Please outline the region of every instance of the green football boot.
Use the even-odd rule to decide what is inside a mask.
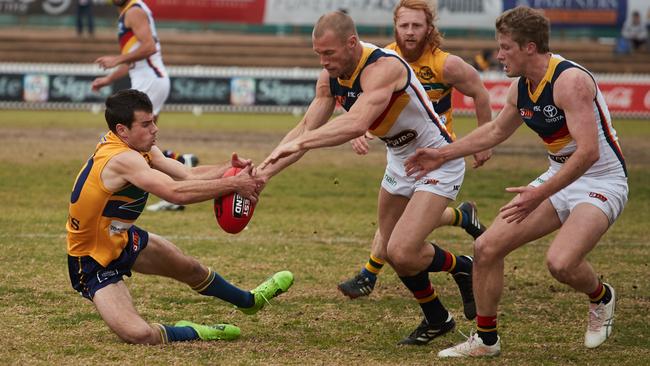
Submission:
[[[239,310],[248,315],[251,315],[256,313],[264,307],[269,301],[271,299],[287,291],[292,285],[294,281],[294,277],[292,273],[288,271],[282,271],[275,274],[251,291],[254,296],[254,306],[247,308],[238,307]]]
[[[218,340],[234,340],[240,337],[240,329],[236,326],[228,324],[219,324],[212,326],[202,325],[187,321],[180,321],[175,324],[176,327],[190,327],[196,331],[200,339],[205,341]]]

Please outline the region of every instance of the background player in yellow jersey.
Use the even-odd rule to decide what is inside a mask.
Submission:
[[[268,179],[299,159],[310,149],[343,144],[369,131],[386,142],[387,150],[387,164],[378,199],[378,223],[382,248],[388,260],[419,305],[424,317],[416,331],[401,341],[401,345],[425,343],[453,329],[456,323],[440,300],[429,279],[429,272],[471,273],[472,262],[468,260],[461,260],[452,253],[425,241],[426,237],[438,226],[443,211],[460,190],[465,168],[464,159],[458,159],[419,180],[406,177],[403,162],[419,147],[445,146],[453,140],[436,114],[424,88],[407,62],[394,52],[360,41],[352,19],[342,12],[332,12],[322,16],[316,24],[312,35],[313,49],[319,56],[323,69],[317,81],[315,97],[300,123],[286,135],[280,144],[259,167],[258,175]],[[337,101],[348,111],[329,121]]]
[[[402,0],[397,5],[394,11],[395,42],[389,44],[386,48],[394,50],[408,62],[425,88],[435,110],[454,139],[453,124],[453,108],[451,102],[452,88],[473,99],[479,126],[491,119],[491,112],[488,92],[484,86],[477,71],[459,57],[439,49],[442,37],[435,25],[436,11],[427,0]],[[379,241],[374,239],[369,260],[356,276],[339,284],[338,288],[342,293],[351,298],[367,296],[373,291],[377,275],[384,266],[386,254],[380,251]],[[449,207],[444,211],[440,225],[453,225],[462,226],[475,240],[484,230],[479,221],[475,205],[470,202],[463,202],[456,208]],[[367,139],[372,139],[371,133],[351,141],[353,149],[357,154],[367,154],[369,147]],[[465,313],[468,319],[475,318],[475,309],[471,292],[462,293]],[[491,157],[491,149],[474,154],[474,168],[479,167]],[[454,276],[455,281],[468,281],[468,275],[460,273]],[[460,260],[469,259],[464,257]]]
[[[498,57],[508,77],[517,77],[511,85],[503,108],[497,117],[458,141],[438,149],[420,149],[406,161],[408,175],[422,175],[448,161],[499,144],[511,135],[524,122],[540,136],[548,151],[549,169],[526,186],[506,188],[517,195],[503,207],[491,226],[475,241],[474,292],[477,309],[477,333],[470,336],[466,342],[439,352],[439,357],[493,356],[500,354],[500,339],[497,333],[497,312],[504,285],[504,258],[512,251],[523,245],[556,231],[546,254],[546,264],[553,277],[589,298],[588,324],[584,339],[585,347],[598,347],[611,335],[616,299],[614,287],[602,282],[586,257],[621,213],[627,201],[628,188],[626,167],[605,100],[592,74],[581,66],[549,51],[550,22],[542,14],[528,7],[517,7],[503,13],[496,21],[497,42],[499,47]]]
[[[73,288],[92,302],[108,327],[126,342],[140,344],[156,344],[179,341],[196,340],[236,339],[240,333],[239,328],[226,324],[207,326],[181,321],[174,325],[148,324],[138,313],[123,279],[124,275],[131,276],[131,271],[168,277],[184,283],[200,294],[219,298],[235,305],[245,314],[253,314],[260,310],[268,300],[287,290],[293,284],[293,275],[287,271],[278,272],[252,291],[241,290],[226,281],[216,273],[193,258],[182,253],[180,249],[164,238],[136,227],[134,223],[143,210],[149,192],[175,203],[186,204],[209,200],[218,196],[236,192],[249,199],[256,200],[262,180],[251,176],[252,163],[233,154],[230,162],[221,166],[202,166],[191,168],[173,159],[165,157],[155,144],[158,128],[155,122],[151,102],[145,93],[131,89],[118,92],[107,99],[105,116],[110,131],[100,140],[94,153],[78,174],[72,191],[67,224],[67,245],[69,274]],[[244,169],[237,176],[221,178],[230,165]]]

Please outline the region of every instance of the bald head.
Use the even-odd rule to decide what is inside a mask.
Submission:
[[[354,36],[358,37],[355,25],[351,17],[348,15],[340,11],[335,11],[333,12],[327,13],[321,16],[315,25],[312,36],[314,38],[321,38],[325,33],[329,31],[333,32],[337,39],[339,39],[344,43],[350,36]]]

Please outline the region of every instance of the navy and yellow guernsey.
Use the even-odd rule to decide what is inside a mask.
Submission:
[[[438,48],[432,50],[429,46],[422,54],[418,60],[409,64],[414,71],[419,81],[420,81],[433,105],[434,109],[445,126],[451,136],[455,141],[456,137],[453,128],[452,85],[444,81],[444,64],[450,53],[443,51]],[[384,48],[393,50],[402,57],[402,53],[395,41]]]
[[[372,124],[369,129],[372,134],[381,138],[387,145],[389,163],[403,170],[403,161],[421,147],[439,147],[453,141],[450,135],[434,110],[425,90],[407,63],[392,50],[382,49],[370,44],[362,42],[363,50],[362,56],[350,79],[330,78],[330,92],[345,110],[349,110],[363,92],[360,81],[364,69],[382,57],[394,57],[400,60],[408,72],[408,79],[403,89],[393,92],[390,101],[382,113]]]
[[[108,132],[99,142],[94,153],[81,170],[76,179],[71,196],[68,221],[66,225],[67,233],[67,251],[69,255],[78,257],[89,256],[105,267],[112,261],[118,257],[128,241],[128,230],[144,209],[148,197],[148,193],[137,187],[130,184],[115,192],[108,190],[104,185],[101,179],[101,174],[108,161],[117,154],[132,150],[112,132]],[[149,153],[141,153],[150,164],[151,158]]]
[[[130,79],[134,79],[155,77],[160,78],[166,77],[166,70],[162,60],[161,50],[161,46],[158,39],[153,16],[151,11],[144,2],[137,0],[131,0],[123,9],[118,19],[118,41],[120,45],[121,54],[130,53],[140,47],[140,42],[131,28],[127,28],[125,24],[125,15],[127,11],[133,7],[139,7],[146,13],[150,30],[155,42],[156,52],[152,55],[144,59],[134,62],[129,69],[129,75]]]
[[[627,176],[624,158],[619,145],[616,132],[612,126],[610,114],[603,96],[591,74],[581,66],[558,55],[552,55],[545,75],[535,90],[530,90],[530,81],[523,77],[518,80],[518,90],[517,107],[524,122],[541,137],[547,149],[551,167],[558,170],[577,148],[575,141],[570,134],[567,126],[565,112],[557,106],[553,98],[553,91],[554,83],[562,72],[571,68],[578,68],[586,72],[592,79],[596,85],[596,96],[593,101],[593,107],[595,118],[594,123],[597,124],[600,156],[599,160],[589,168],[585,175],[597,176],[607,174],[613,174],[621,176]]]

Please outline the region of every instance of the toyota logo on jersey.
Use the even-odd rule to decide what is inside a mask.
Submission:
[[[551,118],[555,117],[557,115],[558,111],[556,107],[552,105],[546,105],[543,109],[543,113],[546,117]]]

